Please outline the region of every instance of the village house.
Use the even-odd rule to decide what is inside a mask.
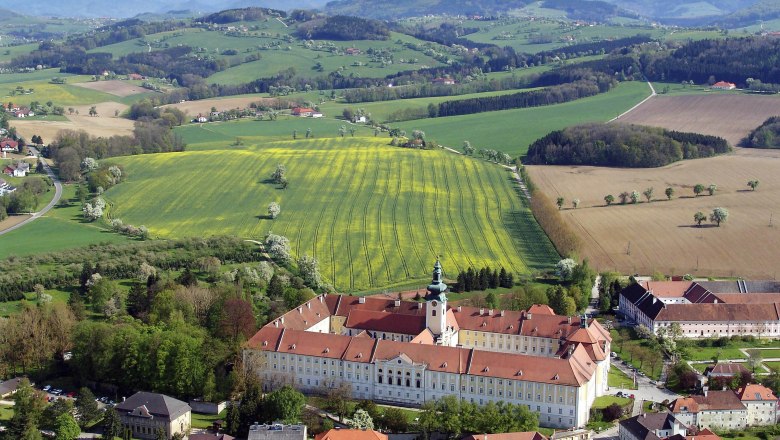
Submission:
[[[18,162],[18,163],[11,165],[6,166],[3,171],[4,174],[15,177],[25,177],[30,170],[30,164],[26,162]]]
[[[749,384],[735,391],[728,390],[716,391],[709,391],[705,389],[704,394],[675,399],[669,406],[670,411],[681,421],[687,425],[696,427],[728,430],[741,429],[751,426],[760,426],[776,424],[779,416],[777,408],[778,400],[770,390],[762,385],[756,384]]]
[[[764,386],[759,384],[749,384],[742,388],[738,389],[736,393],[747,409],[747,422],[748,426],[761,426],[774,424],[778,422],[778,399],[774,395],[771,390]]]
[[[663,413],[645,413],[623,420],[619,421],[619,440],[659,440],[669,438],[675,436],[685,436],[687,433],[687,426],[670,413],[661,412]]]
[[[388,435],[375,430],[349,429],[332,429],[330,430],[316,435],[314,440],[388,440]]]
[[[432,80],[432,83],[435,84],[449,85],[453,85],[456,83],[454,79],[448,78],[440,77]]]
[[[361,54],[361,50],[357,48],[352,47],[345,49],[345,54],[354,56],[359,55]]]
[[[5,138],[1,140],[0,141],[0,150],[2,150],[2,152],[10,152],[14,153],[18,152],[18,142],[10,138]]]
[[[715,83],[711,86],[711,89],[720,90],[732,90],[736,88],[736,84],[724,81],[720,81]]]
[[[135,73],[130,73],[132,74],[128,74],[128,80],[142,80],[146,79],[146,77],[142,75]]]
[[[711,378],[724,377],[732,377],[739,376],[746,373],[750,373],[748,369],[741,363],[718,363],[705,369],[705,375]]]
[[[606,392],[611,339],[608,332],[595,320],[585,317],[557,316],[547,307],[535,307],[520,312],[460,306],[449,307],[441,266],[438,260],[424,302],[323,294],[301,305],[268,324],[250,339],[244,349],[245,365],[253,369],[253,359],[260,359],[264,367],[256,370],[268,390],[288,383],[303,391],[312,392],[344,382],[351,384],[353,398],[413,406],[450,395],[478,404],[501,401],[525,406],[538,414],[540,425],[559,428],[583,427],[587,423],[592,400]]]
[[[18,378],[13,378],[3,382],[0,382],[0,399],[4,399],[8,398],[14,394],[17,390],[20,383],[22,379],[21,377],[16,377]],[[0,195],[2,195],[2,192],[0,192]]]
[[[188,404],[165,395],[147,392],[138,392],[117,405],[114,409],[118,414],[123,426],[131,431],[132,437],[143,439],[156,439],[158,430],[163,430],[167,439],[178,433],[185,434],[191,425],[191,409]]]
[[[703,281],[699,282],[685,281],[646,281],[632,284],[621,291],[619,299],[619,313],[639,325],[645,326],[657,334],[659,330],[668,328],[675,323],[679,325],[685,337],[698,338],[750,335],[775,338],[780,337],[780,282],[772,281]]]
[[[312,116],[315,111],[314,109],[306,107],[296,107],[291,110],[291,114],[294,116],[303,117],[308,117]]]

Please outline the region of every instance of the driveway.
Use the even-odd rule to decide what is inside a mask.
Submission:
[[[46,161],[42,161],[44,169],[48,176],[53,182],[55,189],[55,194],[52,200],[42,209],[34,214],[29,218],[22,222],[0,232],[0,235],[2,235],[20,228],[25,225],[44,215],[54,207],[58,203],[62,196],[62,184],[49,166]],[[36,157],[40,157],[39,151],[33,147],[27,147]]]

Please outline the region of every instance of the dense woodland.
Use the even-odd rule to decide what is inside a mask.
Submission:
[[[727,141],[718,137],[693,133],[685,133],[645,126],[618,124],[586,124],[552,132],[536,141],[530,146],[526,159],[527,164],[568,165],[585,165],[638,168],[663,166],[679,160],[708,157],[730,151]]]
[[[775,116],[769,118],[761,125],[752,131],[743,141],[742,145],[747,147],[760,148],[780,148],[780,116]]]
[[[316,19],[300,25],[296,31],[299,37],[307,39],[315,39],[345,41],[358,40],[386,40],[389,36],[389,30],[387,25],[381,21],[373,20],[350,16],[338,15],[320,19]]]
[[[210,14],[198,19],[202,23],[224,24],[242,21],[260,21],[270,17],[286,17],[286,11],[265,8],[251,7],[236,9],[230,9]]]
[[[748,86],[748,78],[756,79],[765,83],[780,84],[780,60],[777,56],[780,51],[780,39],[771,37],[747,37],[743,38],[712,39],[689,42],[670,52],[648,52],[641,57],[645,73],[650,79],[675,82],[692,81],[699,84],[723,80],[733,82],[742,87]]]

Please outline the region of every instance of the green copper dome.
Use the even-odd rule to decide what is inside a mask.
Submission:
[[[443,281],[442,272],[442,268],[438,257],[434,266],[433,277],[431,284],[427,286],[428,294],[425,299],[429,301],[436,299],[440,301],[446,301],[446,297],[445,293],[448,287]]]

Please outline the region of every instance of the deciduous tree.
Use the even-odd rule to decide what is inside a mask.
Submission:
[[[724,208],[720,207],[716,207],[710,215],[710,221],[716,223],[719,228],[721,223],[726,221],[729,215],[729,211]]]

